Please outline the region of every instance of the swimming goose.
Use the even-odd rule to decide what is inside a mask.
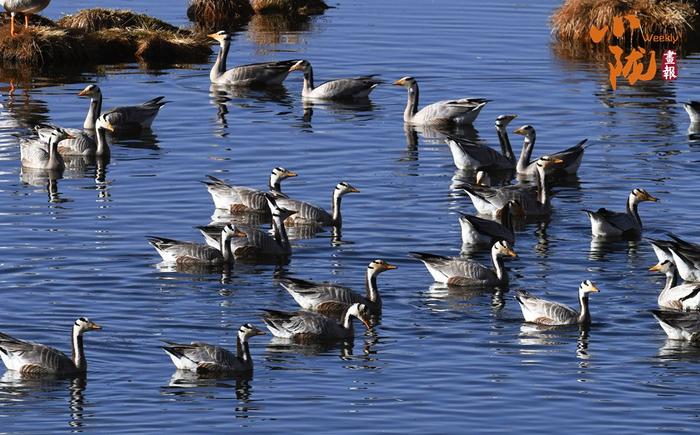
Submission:
[[[26,168],[42,169],[47,170],[63,170],[65,167],[65,163],[58,151],[58,145],[60,141],[70,137],[65,130],[59,129],[55,129],[49,136],[48,141],[48,145],[42,142],[40,138],[20,138],[20,149],[21,165]]]
[[[652,315],[656,318],[660,325],[667,335],[669,339],[676,340],[685,340],[695,344],[700,343],[700,312],[694,311],[687,312],[671,310],[651,310]]]
[[[502,256],[517,257],[517,255],[506,241],[498,241],[491,247],[491,258],[494,269],[491,269],[472,260],[460,257],[448,257],[434,254],[415,252],[409,252],[413,257],[423,262],[435,281],[439,283],[457,286],[473,286],[490,287],[508,284],[508,275],[503,263]]]
[[[536,166],[538,170],[534,184],[522,184],[494,187],[468,185],[462,186],[471,199],[474,206],[480,214],[495,216],[497,212],[505,206],[509,200],[515,199],[519,201],[526,216],[546,216],[552,212],[549,194],[547,187],[547,179],[546,174],[554,167],[562,163],[562,160],[543,156],[538,159]]]
[[[700,123],[700,101],[690,101],[682,103],[690,118],[691,125],[692,124]]]
[[[674,263],[665,259],[664,261],[656,264],[649,269],[651,271],[660,272],[666,274],[666,282],[664,287],[658,297],[658,303],[659,307],[680,310],[696,310],[700,309],[700,283],[690,283],[677,285],[677,280],[676,267]]]
[[[342,228],[341,201],[343,196],[349,193],[359,193],[360,191],[345,181],[342,181],[336,185],[332,195],[332,209],[330,214],[322,208],[307,202],[288,198],[276,198],[277,204],[282,207],[296,212],[296,214],[286,220],[286,225],[310,225],[331,226],[338,228]]]
[[[354,303],[348,306],[342,317],[342,324],[334,319],[318,313],[305,311],[287,312],[272,310],[264,310],[263,320],[270,331],[276,337],[289,339],[299,342],[328,341],[354,338],[354,330],[352,320],[353,316],[363,322],[367,329],[371,328],[368,309],[362,304]]]
[[[636,188],[630,193],[627,203],[627,209],[625,213],[610,211],[602,207],[598,211],[584,210],[588,215],[591,221],[592,233],[593,237],[618,237],[635,238],[640,236],[642,231],[642,223],[638,211],[638,203],[645,201],[659,202],[659,200],[651,195],[643,189]]]
[[[220,346],[199,342],[193,342],[189,344],[181,344],[165,341],[166,345],[161,347],[168,355],[177,369],[194,371],[208,374],[217,373],[222,374],[234,372],[249,372],[253,370],[253,361],[250,354],[248,339],[258,335],[265,335],[265,333],[248,322],[240,327],[237,336],[236,354]]]
[[[408,98],[406,107],[404,113],[404,122],[417,125],[434,125],[445,126],[465,124],[471,124],[476,118],[482,109],[490,100],[479,98],[467,98],[456,100],[449,100],[439,101],[429,105],[418,111],[419,97],[419,90],[416,80],[412,77],[406,76],[394,82],[394,85],[405,87],[408,91]]]
[[[231,251],[235,260],[254,261],[279,260],[291,256],[291,246],[283,220],[296,213],[278,206],[272,197],[268,198],[272,216],[274,237],[266,231],[256,228],[235,226],[244,235],[231,240]],[[204,237],[208,246],[216,248],[220,245],[220,239],[222,232],[222,228],[218,226],[203,226],[198,228]]]
[[[216,208],[228,210],[232,214],[247,212],[259,212],[267,214],[270,210],[266,199],[267,192],[249,187],[239,186],[233,186],[228,184],[222,180],[211,175],[207,175],[210,181],[204,181],[208,191],[212,197]],[[287,196],[282,194],[281,187],[281,181],[291,177],[296,177],[298,174],[281,167],[277,167],[272,170],[269,180],[269,192],[278,197]]]
[[[112,126],[112,130],[114,133],[139,131],[143,129],[149,129],[157,115],[161,107],[168,102],[162,101],[164,97],[160,96],[145,102],[137,106],[124,106],[116,107],[105,112],[101,112],[103,98],[99,86],[92,84],[84,88],[78,95],[91,98],[91,102],[84,123],[83,128],[87,130],[92,130],[96,128],[96,124],[98,117],[103,116],[106,123]]]
[[[515,243],[515,238],[513,228],[512,213],[520,216],[524,216],[524,211],[518,200],[510,200],[502,209],[497,212],[498,222],[471,215],[460,213],[459,219],[463,245],[491,245],[499,240],[504,240],[513,246]]]
[[[452,155],[455,166],[459,169],[464,170],[483,170],[487,171],[492,170],[511,170],[514,166],[513,162],[505,156],[492,148],[469,140],[450,135],[447,135],[445,141],[448,145]]]
[[[210,81],[215,84],[241,86],[268,86],[281,85],[290,72],[290,68],[299,61],[298,59],[282,61],[257,63],[238,66],[228,70],[226,68],[227,58],[231,42],[231,35],[224,31],[218,31],[207,36],[218,41],[220,45],[220,50],[210,73]]]
[[[29,25],[29,19],[30,15],[35,14],[46,8],[49,4],[51,0],[0,0],[0,5],[2,5],[6,11],[10,12],[11,16],[11,21],[10,32],[13,37],[17,35],[15,31],[14,19],[17,12],[24,14],[25,22],[25,29],[27,29]]]
[[[71,375],[82,374],[87,371],[87,363],[83,349],[83,334],[88,331],[101,330],[101,326],[83,317],[76,319],[72,329],[72,358],[51,347],[27,341],[20,340],[0,332],[0,356],[8,370],[13,370],[26,375]]]
[[[325,82],[315,88],[314,84],[313,71],[311,64],[306,60],[299,60],[288,71],[302,71],[304,75],[304,79],[302,91],[302,97],[306,98],[315,99],[341,100],[348,99],[360,99],[367,98],[371,91],[382,82],[376,79],[374,75],[349,78],[338,79]]]
[[[535,323],[546,325],[590,325],[591,319],[589,308],[589,294],[600,291],[591,281],[587,280],[581,283],[578,290],[580,310],[579,312],[568,306],[556,302],[550,301],[531,295],[527,292],[522,290],[517,291],[515,298],[519,303],[525,321]]]
[[[91,157],[93,156],[106,157],[110,155],[110,151],[105,132],[107,130],[113,132],[114,128],[109,123],[104,116],[100,116],[96,124],[96,136],[95,138],[81,130],[77,129],[62,129],[73,136],[62,140],[58,143],[58,153],[62,156],[80,156]],[[40,125],[35,128],[40,138],[48,143],[51,132],[61,128],[51,125]]]
[[[362,303],[372,315],[381,314],[382,302],[377,285],[377,277],[380,273],[398,268],[380,259],[377,259],[369,263],[366,273],[365,284],[366,292],[364,296],[355,292],[350,288],[327,282],[315,282],[292,278],[284,278],[280,280],[280,285],[288,291],[303,309],[316,311],[326,315],[336,315],[345,309],[347,304]]]
[[[233,256],[231,250],[231,238],[236,237],[244,237],[243,233],[232,225],[226,225],[222,230],[219,248],[214,248],[204,244],[193,243],[153,236],[147,236],[149,243],[155,248],[158,253],[166,263],[184,264],[203,264],[218,265],[233,262]]]
[[[530,161],[536,138],[535,128],[530,125],[524,125],[513,132],[524,136],[524,141],[520,156],[516,165],[516,170],[518,174],[530,177],[535,176],[537,171],[536,166],[536,161]],[[552,175],[573,175],[577,173],[581,163],[585,149],[584,145],[588,139],[584,139],[577,144],[565,150],[555,153],[549,155],[549,157],[563,160],[563,164],[552,171]]]

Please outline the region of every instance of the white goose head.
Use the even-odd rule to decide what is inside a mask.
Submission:
[[[510,122],[514,120],[518,116],[515,114],[504,114],[497,116],[495,124],[497,129],[504,129],[508,126]]]
[[[80,317],[75,321],[74,325],[74,329],[77,329],[77,333],[81,336],[84,332],[96,330],[101,330],[102,328],[101,326],[95,323],[84,317]]]
[[[360,303],[354,303],[348,308],[347,313],[348,315],[353,316],[357,318],[365,325],[368,330],[372,327],[370,322],[371,320],[371,316],[369,311],[365,305]]]
[[[639,188],[635,188],[631,193],[632,196],[634,196],[634,201],[638,203],[641,202],[646,201],[657,202],[660,200],[659,199],[649,194],[646,190]]]
[[[342,196],[349,193],[359,193],[360,191],[361,190],[357,189],[348,183],[344,181],[342,181],[336,185],[334,195],[341,196]]]
[[[289,69],[290,72],[295,71],[302,71],[305,73],[309,70],[311,69],[311,65],[309,61],[305,60],[301,60],[297,62]]]
[[[107,130],[111,132],[114,132],[115,130],[113,126],[110,122],[108,118],[108,114],[103,114],[98,117],[98,118],[96,122],[96,128],[98,129],[102,129]]]
[[[101,92],[100,87],[94,84],[91,84],[87,86],[80,92],[79,92],[78,96],[85,97],[93,97],[91,98],[97,97],[101,95]]]
[[[238,336],[241,342],[246,342],[250,337],[267,334],[253,325],[249,323],[241,325],[238,332]]]
[[[391,270],[397,269],[398,267],[387,262],[381,259],[376,259],[369,263],[368,269],[372,274],[376,274]]]
[[[512,248],[508,242],[504,240],[500,240],[495,243],[492,248],[492,252],[499,256],[506,256],[510,257],[517,258],[517,254]]]
[[[411,88],[415,86],[416,86],[417,82],[416,81],[413,77],[409,76],[405,76],[394,82],[393,81],[393,85],[400,86],[407,88]]]
[[[231,39],[231,35],[226,32],[227,31],[221,30],[220,31],[210,34],[207,35],[208,37],[216,40],[222,45],[226,42],[230,41]]]
[[[587,295],[591,293],[595,293],[599,292],[599,288],[591,281],[590,280],[586,280],[582,282],[581,283],[579,287],[579,296],[583,298],[589,296]]]
[[[663,260],[665,261],[660,262],[649,268],[650,271],[658,272],[666,274],[671,274],[675,273],[676,269],[675,265],[672,261],[668,260]]]
[[[276,167],[272,170],[271,175],[274,181],[275,180],[279,181],[292,177],[297,177],[298,175],[297,173],[290,171],[285,168],[281,167]]]

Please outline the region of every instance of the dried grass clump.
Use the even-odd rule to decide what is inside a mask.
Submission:
[[[606,25],[612,27],[613,16],[635,15],[640,19],[642,28],[646,34],[678,34],[684,41],[697,23],[698,12],[694,6],[685,1],[677,0],[566,0],[562,6],[554,12],[551,18],[553,33],[558,41],[591,44],[589,32],[592,25],[601,28]],[[607,36],[609,42],[613,38],[612,31],[608,31]]]
[[[36,26],[55,27],[56,23],[49,19],[35,14],[31,14],[29,20],[30,26]],[[24,24],[24,18],[23,14],[17,13],[15,17],[15,22],[16,28],[18,32],[22,31]],[[0,26],[9,25],[10,23],[11,16],[9,12],[0,12]]]
[[[138,14],[128,10],[123,10],[99,8],[91,8],[82,10],[72,15],[68,15],[59,19],[57,23],[60,27],[75,29],[80,29],[89,32],[114,28],[126,29],[133,28],[156,30],[175,32],[178,28],[170,24],[156,18],[143,14]]]
[[[190,0],[187,12],[187,16],[189,20],[210,29],[229,28],[247,21],[253,14],[253,10],[248,0]]]
[[[72,16],[62,18],[56,27],[40,26],[23,30],[15,37],[10,36],[8,24],[0,28],[0,60],[3,66],[12,65],[50,70],[70,65],[109,64],[139,61],[137,62],[164,64],[195,63],[205,63],[212,51],[206,38],[185,30],[180,30],[169,24],[147,16],[126,11],[113,11],[99,9],[82,11]]]
[[[322,0],[250,0],[250,3],[256,14],[275,13],[284,13],[294,15],[313,15],[322,13],[330,7]]]
[[[259,45],[267,45],[283,43],[298,44],[300,39],[300,32],[308,31],[311,26],[310,18],[305,16],[291,16],[279,14],[256,14],[251,19],[248,25],[248,32],[249,38]]]

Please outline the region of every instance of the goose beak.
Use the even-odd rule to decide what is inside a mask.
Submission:
[[[296,71],[303,71],[304,69],[303,65],[303,61],[300,61],[296,63],[291,67],[289,68],[289,72]]]
[[[84,89],[78,93],[78,96],[89,96],[89,94],[87,90],[88,89]]]
[[[661,265],[662,264],[658,263],[652,266],[647,270],[655,272],[660,272],[661,270]]]
[[[512,249],[511,248],[507,248],[505,252],[506,255],[510,257],[517,258],[518,256],[516,252]]]
[[[564,162],[564,160],[559,158],[552,158],[551,161],[554,164],[563,164]]]
[[[600,292],[599,288],[597,286],[593,285],[592,286],[591,284],[589,292],[590,291],[591,292]]]
[[[389,264],[388,263],[385,265],[385,269],[388,270],[394,270],[399,268],[395,265]]]
[[[286,171],[285,174],[288,177],[297,177],[298,175],[297,173],[290,171]]]
[[[659,199],[651,195],[647,194],[646,194],[644,198],[645,200],[653,202],[659,202]]]
[[[220,35],[217,33],[214,33],[206,35],[210,38],[217,40],[217,41],[221,39],[221,35]]]
[[[103,122],[105,123],[102,123],[102,127],[107,130],[111,132],[113,132],[115,131],[114,127],[111,123],[107,122]]]
[[[360,193],[360,190],[356,188],[351,186],[349,190],[350,193]]]
[[[91,322],[87,325],[89,330],[102,330],[102,326],[96,323],[92,322]]]
[[[365,325],[368,330],[372,329],[372,327],[368,320],[364,319],[365,318],[360,318],[360,319],[364,325]]]
[[[403,86],[405,83],[406,82],[402,79],[400,79],[398,80],[394,82],[393,81],[393,85],[399,86]]]
[[[261,335],[265,335],[267,334],[263,331],[257,328],[255,328],[252,332],[254,333],[252,334],[257,336]]]
[[[514,130],[515,135],[516,134],[525,135],[527,134],[527,131],[521,127]]]

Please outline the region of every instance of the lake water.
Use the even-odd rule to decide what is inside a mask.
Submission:
[[[455,170],[446,144],[425,134],[405,134],[402,118],[406,90],[385,84],[373,92],[370,106],[315,105],[311,114],[300,101],[301,73],[291,75],[282,94],[229,92],[209,88],[209,64],[146,71],[137,65],[105,66],[72,78],[35,76],[8,95],[7,77],[0,85],[0,246],[0,331],[70,351],[69,329],[76,316],[88,316],[105,330],[85,336],[90,373],[86,381],[20,380],[6,374],[0,379],[0,413],[3,433],[125,432],[150,433],[162,430],[195,433],[231,431],[368,433],[524,432],[695,432],[700,428],[700,349],[670,342],[650,314],[664,278],[646,270],[657,260],[647,242],[591,246],[590,224],[582,208],[607,207],[621,211],[631,189],[642,186],[662,201],[640,205],[646,235],[661,236],[668,230],[699,241],[698,143],[687,138],[688,118],[679,102],[700,96],[700,58],[696,53],[680,60],[679,80],[645,82],[609,90],[606,64],[568,61],[552,51],[548,18],[559,1],[345,1],[295,31],[279,35],[252,27],[235,35],[228,65],[302,57],[312,61],[317,81],[376,72],[388,83],[408,74],[418,78],[423,103],[468,95],[493,99],[474,123],[479,140],[497,146],[493,120],[501,113],[518,113],[510,129],[531,123],[539,130],[536,155],[567,148],[586,136],[591,144],[574,186],[554,188],[554,213],[548,225],[530,225],[516,235],[519,259],[508,262],[512,288],[504,297],[435,287],[424,266],[406,255],[413,250],[457,255],[460,247],[458,212],[474,212],[467,197],[449,188]],[[283,186],[289,195],[329,206],[334,183],[345,179],[363,192],[345,198],[342,243],[333,243],[330,232],[293,242],[294,256],[284,272],[301,278],[337,281],[361,290],[367,262],[378,257],[400,266],[378,278],[385,309],[379,326],[355,338],[354,346],[306,347],[278,343],[268,335],[250,340],[256,370],[251,380],[178,378],[159,340],[216,342],[234,349],[238,325],[249,321],[261,327],[260,308],[297,309],[293,299],[276,284],[274,266],[237,266],[230,275],[176,273],[158,267],[160,259],[143,237],[150,234],[200,241],[195,225],[209,224],[214,207],[200,179],[210,173],[238,184],[264,187],[272,167],[280,165],[300,173]],[[53,185],[21,173],[16,137],[40,120],[80,127],[88,102],[75,96],[88,82],[101,85],[107,107],[136,103],[164,94],[170,102],[159,114],[150,137],[114,143],[109,167],[69,170]],[[591,298],[593,325],[586,335],[575,328],[538,331],[524,324],[512,290],[522,288],[575,306],[578,283],[585,278],[595,281],[602,291]],[[54,0],[45,14],[52,17],[88,6],[128,7],[185,26],[185,2]],[[521,137],[510,134],[518,153]]]

